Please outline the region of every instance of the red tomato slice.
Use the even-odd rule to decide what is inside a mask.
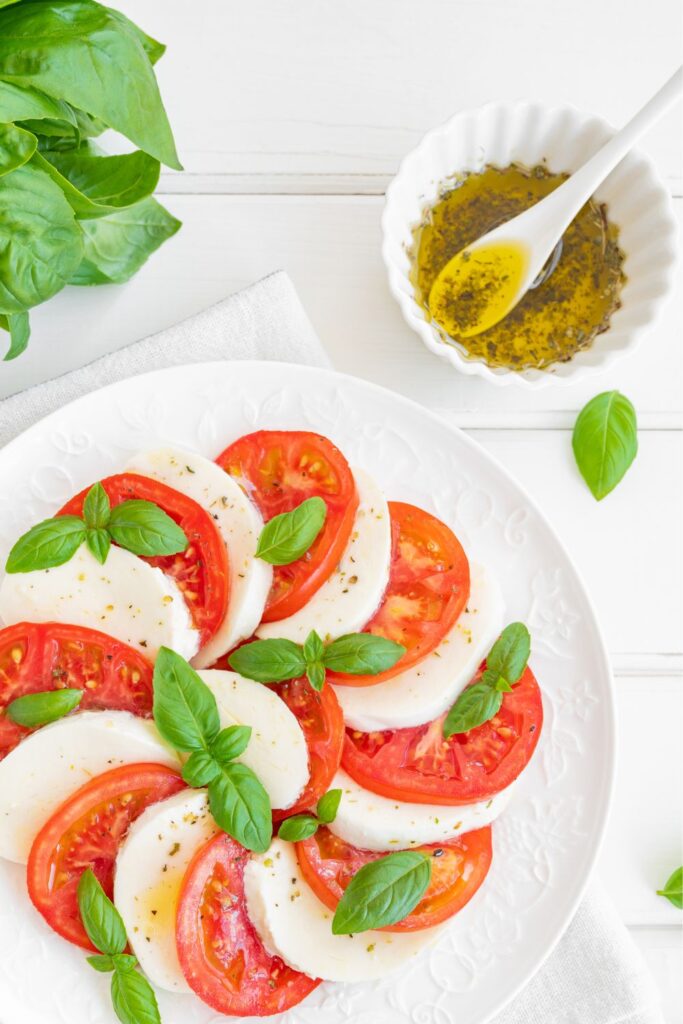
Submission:
[[[290,968],[278,957],[271,956],[264,947],[247,914],[243,877],[249,853],[233,839],[221,833],[209,841],[195,856],[189,865],[181,887],[177,910],[176,941],[180,964],[188,984],[203,1001],[220,1013],[230,1016],[265,1016],[286,1011],[300,1002],[321,983]]]
[[[153,764],[134,764],[122,766],[95,777],[69,797],[52,815],[35,838],[28,860],[27,877],[30,899],[52,929],[66,939],[86,949],[96,951],[85,932],[78,909],[77,890],[79,880],[86,869],[91,868],[108,896],[112,898],[115,859],[120,845],[130,825],[150,805],[174,794],[185,787],[179,774],[164,766]]]
[[[393,550],[389,581],[382,603],[363,631],[391,639],[406,647],[406,654],[390,669],[377,675],[357,676],[328,673],[328,680],[336,684],[355,686],[375,685],[400,673],[432,652],[453,626],[464,607],[470,591],[469,563],[461,544],[450,529],[438,519],[423,510],[401,502],[389,502],[393,537]]]
[[[420,846],[414,848],[432,857],[432,874],[430,884],[419,904],[405,919],[381,930],[392,932],[415,931],[432,927],[445,921],[465,906],[476,892],[487,875],[492,860],[491,828],[487,827],[463,835],[448,842]],[[323,827],[313,836],[296,844],[297,855],[302,874],[318,898],[331,910],[335,910],[344,891],[355,874],[368,863],[382,858],[386,854],[361,850],[347,843]]]
[[[290,511],[307,499],[316,496],[323,498],[327,506],[327,520],[313,544],[303,557],[287,566],[274,566],[274,579],[262,621],[275,621],[289,616],[301,608],[329,577],[335,569],[350,537],[358,502],[353,475],[342,453],[325,436],[301,431],[259,431],[234,441],[216,460],[221,467],[237,479],[250,498],[255,502],[266,522],[279,513]]]
[[[391,799],[417,803],[452,805],[476,802],[491,797],[511,784],[529,762],[539,737],[543,719],[541,692],[531,670],[527,669],[512,691],[504,694],[500,710],[491,720],[466,733],[454,735],[447,740],[442,736],[445,714],[425,725],[397,730],[365,733],[347,728],[341,766],[362,786]]]
[[[13,722],[1,712],[11,701],[26,694],[70,687],[83,690],[80,709],[125,710],[142,717],[150,717],[152,710],[152,667],[140,653],[123,643],[97,631],[78,626],[55,623],[18,623],[0,631],[0,760],[16,746],[29,731]]]
[[[298,720],[304,734],[308,748],[310,777],[304,790],[295,805],[285,810],[273,811],[274,820],[278,821],[305,810],[314,809],[319,799],[329,788],[340,763],[344,739],[344,726],[343,713],[332,688],[326,685],[317,693],[304,677],[271,687],[285,702]]]
[[[101,481],[113,507],[127,500],[134,499],[148,500],[159,506],[184,530],[189,542],[187,549],[175,555],[144,557],[144,561],[160,569],[175,581],[187,602],[194,625],[199,631],[202,646],[213,637],[225,617],[229,598],[229,571],[227,550],[209,513],[188,496],[158,481],[131,472],[109,477]],[[81,515],[88,488],[72,498],[61,510],[59,514]]]

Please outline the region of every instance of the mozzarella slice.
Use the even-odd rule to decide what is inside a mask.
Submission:
[[[330,788],[342,788],[342,796],[336,819],[327,827],[335,834],[353,846],[370,851],[393,851],[448,840],[491,823],[507,807],[513,788],[513,784],[486,801],[456,806],[408,803],[389,799],[369,791],[360,786],[343,770],[338,770]]]
[[[139,719],[126,711],[80,712],[46,726],[27,737],[0,762],[0,857],[26,864],[33,840],[47,819],[68,796],[94,776],[117,766],[142,762],[157,763],[180,769],[178,755],[164,742],[151,721]]]
[[[302,644],[312,629],[325,639],[330,639],[361,630],[378,608],[388,582],[391,556],[391,523],[387,502],[375,482],[364,471],[353,469],[359,498],[359,503],[350,539],[338,566],[330,577],[301,609],[291,616],[277,621],[261,624],[256,633],[261,638],[285,638]]]
[[[481,566],[472,566],[470,594],[467,605],[453,628],[433,652],[420,662],[393,678],[369,687],[336,686],[335,692],[343,710],[347,726],[364,732],[417,726],[436,719],[451,706],[469,682],[503,628],[504,606],[502,593],[496,580]]]
[[[261,619],[272,581],[272,566],[254,556],[263,523],[260,513],[234,480],[215,463],[197,454],[173,448],[164,448],[138,454],[128,463],[127,470],[159,480],[192,498],[211,515],[228,551],[230,578],[230,597],[226,615],[216,634],[199,652],[192,661],[197,668],[209,666],[240,641],[251,636]]]
[[[406,964],[432,943],[443,929],[438,927],[411,933],[395,933],[368,931],[355,935],[333,935],[331,928],[333,912],[318,900],[302,877],[293,845],[275,838],[266,854],[252,855],[245,869],[244,880],[248,914],[268,952],[278,956],[290,966],[314,978],[340,982],[354,982],[380,978]]]
[[[222,727],[233,725],[248,725],[252,727],[252,735],[247,749],[238,759],[254,771],[268,792],[273,808],[284,809],[294,805],[309,779],[308,750],[303,732],[296,717],[277,694],[262,684],[244,678],[235,673],[221,670],[205,670],[198,673],[216,697]]]
[[[179,963],[176,948],[176,910],[181,884],[188,865],[194,855],[218,830],[210,814],[205,790],[185,790],[149,807],[132,825],[117,857],[115,870],[114,901],[123,919],[130,944],[144,971],[154,985],[173,992],[190,992]]]
[[[22,621],[36,622],[51,621],[80,625],[105,632],[139,650],[153,660],[162,645],[170,647],[189,660],[197,651],[199,633],[193,628],[187,606],[177,585],[159,569],[151,566],[125,549],[112,545],[104,565],[99,564],[84,543],[69,561],[58,567],[24,573],[6,574],[0,586],[0,619],[7,625]]]

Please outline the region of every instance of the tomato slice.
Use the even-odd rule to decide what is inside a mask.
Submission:
[[[184,530],[189,542],[186,550],[175,555],[144,557],[144,561],[160,569],[174,580],[183,594],[195,626],[199,630],[202,647],[214,635],[224,619],[228,607],[229,593],[229,571],[227,550],[209,513],[191,498],[158,481],[134,473],[125,473],[109,477],[101,481],[113,507],[127,500],[134,499],[148,500],[159,506]],[[81,515],[88,488],[72,498],[61,510],[59,514]]]
[[[230,1016],[268,1015],[283,1012],[298,1004],[321,983],[289,967],[278,957],[268,954],[247,915],[243,876],[249,854],[237,841],[220,833],[199,850],[189,865],[181,887],[177,912],[176,941],[180,964],[188,984],[203,1001],[220,1013]]]
[[[432,857],[432,874],[430,884],[419,904],[405,919],[381,930],[390,932],[415,931],[432,927],[445,921],[465,906],[480,887],[489,870],[492,857],[491,828],[487,827],[463,835],[448,842],[420,846],[414,848]],[[383,857],[385,853],[360,850],[336,836],[327,827],[320,827],[315,835],[296,844],[297,857],[303,876],[319,899],[332,910],[336,909],[344,891],[355,874],[365,865]]]
[[[97,631],[78,626],[56,623],[18,623],[0,630],[0,760],[14,748],[29,731],[10,720],[2,711],[11,701],[26,694],[64,688],[75,688],[83,691],[80,709],[125,710],[142,717],[150,717],[152,712],[152,666],[140,653],[123,643]]]
[[[511,784],[529,762],[538,741],[543,719],[541,692],[531,670],[527,669],[512,691],[504,694],[500,710],[492,719],[467,733],[453,735],[447,740],[442,736],[445,714],[429,723],[416,727],[367,733],[347,729],[341,765],[361,786],[392,799],[410,802],[452,805],[476,802],[491,797]]]
[[[67,940],[86,949],[96,951],[85,931],[78,908],[77,887],[82,874],[88,868],[92,869],[108,897],[112,897],[115,859],[120,845],[129,827],[149,805],[172,795],[185,787],[180,775],[162,764],[134,764],[119,767],[95,777],[70,796],[52,815],[35,838],[28,860],[27,879],[30,898],[52,929]]]
[[[319,799],[329,788],[340,763],[344,739],[344,724],[343,713],[332,688],[326,684],[320,692],[315,691],[306,679],[302,678],[271,687],[284,701],[297,718],[304,734],[308,748],[309,758],[309,781],[295,805],[285,810],[275,810],[273,816],[276,821],[315,807]]]
[[[221,467],[236,478],[250,498],[255,502],[266,522],[279,513],[290,511],[312,496],[323,497],[327,506],[327,520],[313,544],[303,557],[288,565],[274,567],[273,583],[262,621],[275,621],[289,616],[300,609],[332,574],[349,540],[358,503],[358,497],[352,473],[342,453],[323,435],[302,431],[258,431],[241,438],[228,447],[216,460]]]
[[[379,609],[365,627],[364,631],[391,639],[406,647],[406,654],[390,669],[377,675],[357,676],[328,673],[328,680],[336,684],[355,686],[375,685],[398,674],[431,653],[456,622],[469,596],[470,580],[468,559],[459,541],[445,524],[424,510],[402,502],[388,502],[392,525],[393,548],[389,582]]]

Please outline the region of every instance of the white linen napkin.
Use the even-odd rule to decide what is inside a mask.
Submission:
[[[112,382],[169,365],[225,359],[266,359],[329,367],[330,363],[287,275],[280,271],[175,326],[104,357],[84,367],[0,401],[0,446],[5,444],[37,420],[82,395]],[[603,892],[595,884],[590,887],[574,919],[546,963],[516,999],[490,1024],[662,1024],[663,1019],[655,984],[627,930]]]

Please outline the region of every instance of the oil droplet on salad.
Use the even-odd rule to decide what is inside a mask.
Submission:
[[[563,235],[563,250],[556,268],[544,283],[529,292],[497,323],[497,302],[505,302],[507,284],[512,292],[516,275],[523,273],[524,252],[497,252],[483,265],[462,264],[455,285],[466,302],[459,311],[437,279],[448,262],[482,236],[541,200],[568,178],[566,174],[553,173],[541,165],[531,168],[515,164],[502,168],[487,166],[480,172],[456,176],[414,231],[411,276],[416,299],[439,329],[445,343],[457,344],[468,357],[486,362],[489,366],[520,370],[532,367],[543,369],[571,359],[576,353],[591,346],[596,336],[608,329],[612,314],[620,307],[624,257],[618,243],[618,228],[608,220],[606,206],[591,198]],[[510,282],[499,280],[510,272]],[[489,301],[496,316],[487,311]],[[475,299],[476,288],[483,294]]]
[[[528,266],[528,254],[522,246],[509,242],[499,242],[472,249],[466,248],[450,260],[441,270],[431,286],[428,302],[431,315],[448,334],[460,338],[471,338],[489,329],[505,317],[513,307]]]

